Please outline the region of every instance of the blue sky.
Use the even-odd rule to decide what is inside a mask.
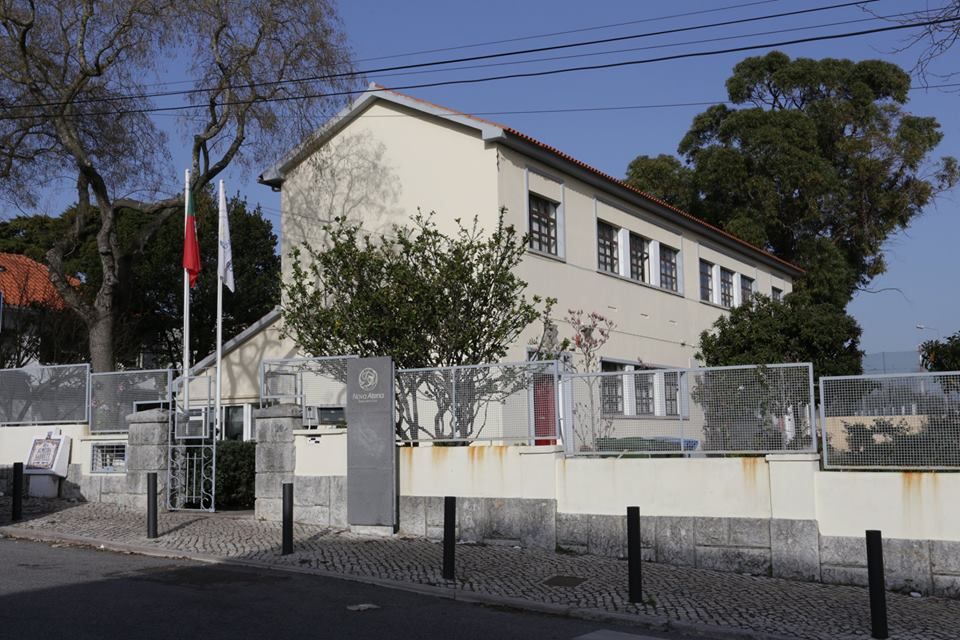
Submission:
[[[339,3],[348,39],[357,60],[611,24],[740,4],[750,0],[674,0],[670,2],[539,0],[488,0],[482,3],[416,0],[400,3],[352,0]],[[956,192],[942,196],[908,231],[891,239],[886,247],[889,270],[870,286],[878,292],[857,294],[849,309],[865,329],[861,346],[868,352],[915,349],[920,340],[960,330],[960,291],[946,266],[960,235],[960,197]],[[413,95],[466,112],[497,112],[522,110],[609,107],[724,100],[724,83],[735,63],[749,55],[761,55],[765,50],[612,69],[467,85],[410,90]],[[674,153],[692,118],[706,107],[681,107],[546,114],[495,114],[488,118],[513,126],[611,174],[622,176],[629,161],[638,154]],[[851,8],[572,50],[537,54],[533,57],[688,43],[706,38],[740,37],[732,40],[614,53],[560,61],[404,76],[372,74],[366,78],[387,86],[650,57],[881,27],[884,22],[859,22],[811,30],[746,37],[759,32],[870,18],[861,8]],[[834,4],[829,0],[773,0],[737,9],[430,54],[357,62],[360,69],[639,33]],[[907,36],[903,31],[856,38],[779,47],[794,57],[880,58],[911,69],[920,53],[916,48],[898,52]],[[908,109],[917,114],[937,117],[946,136],[936,154],[960,156],[960,94],[936,90],[912,92]],[[231,169],[226,176],[229,191],[243,193],[275,221],[279,218],[279,196],[256,184],[254,176]],[[924,7],[923,0],[882,0],[870,6],[877,15],[888,15]],[[52,190],[47,202],[53,213],[65,196]],[[935,70],[948,71],[950,59],[943,59]],[[936,328],[927,332],[916,329],[917,323]],[[160,125],[171,128],[174,119],[164,118]],[[960,59],[959,49],[950,53],[954,61]],[[947,0],[931,0],[930,5],[942,5]],[[173,73],[163,80],[181,80]]]

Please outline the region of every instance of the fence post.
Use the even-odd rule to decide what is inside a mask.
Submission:
[[[455,580],[455,554],[456,532],[456,497],[450,496],[444,497],[444,521],[443,544],[443,560],[442,575],[445,580]]]
[[[630,505],[627,509],[627,541],[628,563],[628,598],[631,603],[638,603],[642,601],[641,550],[641,539],[639,507]]]
[[[282,555],[288,555],[293,554],[293,483],[288,482],[282,484]]]
[[[158,537],[157,514],[157,472],[149,472],[147,475],[147,539],[154,539]]]
[[[871,617],[872,637],[881,640],[889,637],[888,629],[882,544],[882,536],[880,530],[866,530],[868,578]]]
[[[22,505],[23,483],[23,474],[24,466],[22,462],[15,462],[13,466],[13,482],[12,491],[13,495],[11,521],[16,523],[22,519]]]

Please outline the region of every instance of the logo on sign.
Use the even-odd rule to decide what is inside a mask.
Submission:
[[[367,367],[361,370],[358,377],[359,386],[363,391],[368,392],[372,391],[378,385],[378,373],[372,368]]]

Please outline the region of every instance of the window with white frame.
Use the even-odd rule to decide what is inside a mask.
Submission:
[[[713,288],[713,264],[704,260],[700,260],[699,268],[700,286],[700,300],[708,302],[713,302],[714,291]]]
[[[782,301],[783,293],[782,289],[776,287],[772,287],[771,292],[771,298],[775,301]]]
[[[728,308],[733,306],[734,302],[734,273],[730,270],[721,267],[720,272],[720,304],[723,306]]]
[[[675,416],[679,415],[679,372],[666,372],[664,375],[664,398],[665,414],[669,416]]]
[[[528,247],[534,250],[556,256],[558,252],[558,226],[557,203],[534,193],[529,192],[529,222]]]
[[[639,372],[634,374],[634,389],[636,401],[636,415],[655,415],[655,373],[651,371],[648,373],[641,373]]]
[[[624,412],[624,399],[623,376],[611,376],[601,376],[601,412],[606,415],[622,415]],[[625,364],[607,361],[601,361],[601,371],[604,373],[625,371]]]
[[[678,266],[679,250],[660,244],[660,286],[665,289],[673,291],[678,291]]]
[[[249,429],[247,428],[249,411],[246,405],[228,405],[220,407],[223,413],[221,431],[221,439],[228,440],[237,440],[241,441],[248,438]]]
[[[602,271],[615,274],[619,274],[619,252],[618,241],[619,229],[610,224],[603,221],[598,221],[597,226],[598,268]]]
[[[649,253],[649,241],[641,236],[630,232],[629,237],[629,256],[630,278],[642,282],[647,282],[647,264]]]
[[[121,442],[110,442],[108,443],[96,443],[92,445],[92,450],[91,471],[94,473],[126,473],[126,444]]]
[[[741,300],[741,304],[745,304],[749,303],[750,299],[754,292],[754,280],[741,274],[740,278]]]

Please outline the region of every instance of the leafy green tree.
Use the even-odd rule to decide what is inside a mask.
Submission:
[[[696,202],[696,194],[693,190],[693,172],[676,157],[664,153],[654,157],[642,155],[632,160],[628,166],[626,180],[629,184],[676,207],[687,210],[693,209]]]
[[[124,331],[117,333],[124,354],[132,354],[143,344],[159,366],[176,365],[182,358],[182,278],[183,218],[172,218],[165,222],[146,251],[135,255],[130,276],[133,295],[123,301]],[[265,218],[259,208],[251,210],[244,199],[236,195],[227,202],[234,262],[235,292],[223,291],[223,332],[225,340],[241,332],[277,306],[280,301],[280,258],[276,251],[278,239],[269,220]],[[201,274],[191,299],[191,349],[195,360],[214,352],[216,342],[216,309],[218,213],[213,192],[205,191],[197,200],[196,211],[201,260]]]
[[[959,177],[956,159],[947,157],[934,164],[929,157],[943,137],[935,118],[914,116],[905,110],[911,77],[894,64],[874,60],[792,59],[779,51],[747,59],[737,64],[726,84],[730,101],[739,106],[716,105],[697,116],[678,147],[690,174],[660,158],[653,166],[668,169],[667,192],[690,179],[695,198],[678,200],[694,213],[736,235],[814,272],[823,260],[832,266],[829,278],[802,279],[798,286],[812,291],[817,301],[847,302],[858,287],[863,287],[886,269],[881,248],[890,235],[906,228],[939,192],[955,185]],[[650,159],[640,160],[636,186],[651,189],[646,181],[654,174]]]
[[[525,251],[525,239],[511,226],[504,225],[502,211],[497,225],[489,234],[481,231],[475,219],[470,227],[457,220],[458,232],[448,236],[439,231],[429,215],[416,214],[410,227],[397,225],[381,238],[373,238],[356,225],[342,219],[324,227],[327,242],[321,247],[305,246],[292,252],[292,278],[283,284],[283,316],[285,331],[310,355],[391,356],[399,369],[487,363],[501,360],[523,330],[541,316],[540,308],[553,302],[525,294],[527,284],[514,272]],[[451,375],[448,370],[397,381],[398,434],[415,439],[422,430],[436,438],[467,438],[472,432],[478,409],[483,403],[512,393],[514,386],[525,383],[520,373],[482,368],[458,375],[459,401],[451,399]],[[439,408],[430,427],[420,424],[414,393],[425,393]],[[453,428],[444,426],[443,417],[450,414]]]
[[[787,295],[782,301],[775,301],[765,296],[756,295],[748,303],[732,309],[728,315],[719,317],[712,330],[701,333],[699,358],[709,366],[804,362],[812,362],[817,376],[860,374],[862,353],[859,348],[860,328],[854,319],[833,304],[812,302],[808,296],[796,293]]]
[[[929,340],[920,345],[921,361],[925,369],[937,372],[960,371],[960,330],[958,332],[942,340]]]
[[[178,363],[182,357],[182,217],[170,217],[156,230],[149,246],[139,246],[139,228],[150,220],[141,212],[126,210],[118,218],[118,241],[124,258],[119,267],[129,285],[115,296],[114,354],[118,363],[129,366],[148,364],[164,367]],[[224,293],[224,335],[226,340],[240,332],[279,304],[280,292],[279,275],[281,258],[276,254],[277,238],[270,223],[259,209],[250,210],[245,200],[234,196],[228,203],[233,248],[236,291]],[[196,207],[202,271],[197,287],[193,290],[191,308],[191,351],[197,358],[212,353],[215,346],[217,243],[218,212],[212,191],[207,189],[198,193]],[[0,251],[23,254],[40,259],[68,228],[77,224],[76,209],[70,208],[61,217],[21,216],[0,223]],[[89,224],[77,232],[77,247],[64,259],[64,270],[79,280],[74,294],[81,299],[91,299],[98,295],[102,281],[96,239],[97,225]],[[85,346],[85,332],[73,325],[82,321],[75,312],[58,314],[57,331],[75,343]],[[45,361],[76,360],[64,347],[49,353]],[[32,316],[35,321],[34,329],[41,330],[53,321],[50,317]]]

